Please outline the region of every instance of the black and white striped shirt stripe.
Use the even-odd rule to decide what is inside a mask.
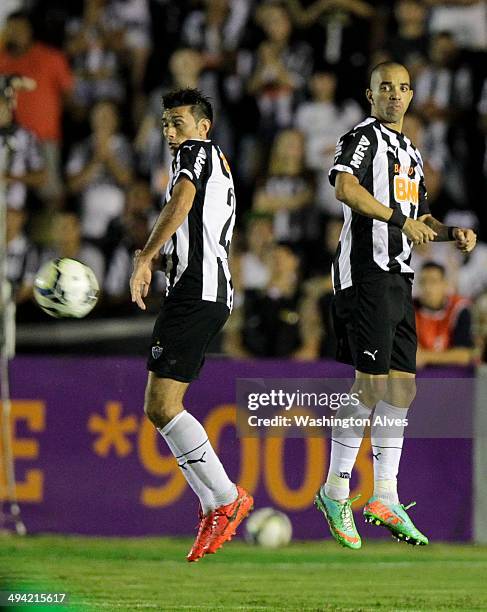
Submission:
[[[163,251],[166,261],[167,295],[176,298],[190,298],[225,303],[231,311],[233,304],[233,289],[228,262],[228,255],[235,222],[235,195],[233,179],[227,162],[220,148],[209,140],[188,140],[181,145],[172,164],[166,196],[166,203],[170,199],[174,186],[180,177],[187,177],[195,186],[196,192],[193,204],[188,216],[172,237],[164,246]]]
[[[377,119],[370,117],[346,134],[338,141],[334,165],[330,171],[330,181],[334,185],[337,173],[346,172],[355,175],[363,187],[385,206],[399,209],[407,216],[415,219],[428,212],[422,159],[420,153],[407,137],[382,125]],[[343,203],[344,223],[332,271],[335,291],[344,289],[373,274],[390,273],[401,273],[412,277],[414,273],[410,266],[411,244],[399,228],[380,221],[362,216]]]

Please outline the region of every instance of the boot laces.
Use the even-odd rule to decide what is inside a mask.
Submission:
[[[353,515],[351,507],[352,503],[359,499],[360,495],[357,495],[356,497],[349,499],[345,501],[341,510],[341,517],[343,522],[344,528],[348,531],[353,531],[354,529]]]

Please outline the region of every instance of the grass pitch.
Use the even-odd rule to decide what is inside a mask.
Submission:
[[[184,559],[191,542],[187,539],[160,538],[134,539],[102,539],[55,536],[32,536],[24,538],[5,536],[0,539],[0,589],[15,588],[23,590],[69,592],[70,604],[48,608],[41,606],[2,608],[6,610],[94,611],[115,610],[293,610],[344,610],[356,612],[370,610],[487,610],[487,547],[437,544],[419,548],[393,542],[375,543],[365,542],[361,551],[343,550],[333,542],[296,543],[284,549],[274,551],[255,548],[238,541],[227,543],[223,550],[194,564],[188,564]]]

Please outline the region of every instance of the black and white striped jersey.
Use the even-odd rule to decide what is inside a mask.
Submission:
[[[33,133],[15,124],[12,124],[8,127],[0,130],[0,147],[2,155],[1,163],[5,164],[5,173],[12,178],[21,177],[29,173],[43,170],[45,164],[38,139]],[[7,186],[6,193],[6,198],[7,206],[16,209],[22,209],[25,204],[27,196],[27,187],[23,182],[11,180]]]
[[[414,219],[429,212],[425,187],[422,158],[419,152],[407,137],[382,125],[376,118],[369,117],[342,137],[337,144],[334,164],[329,173],[330,182],[334,186],[337,173],[346,172],[355,175],[362,186],[384,205],[391,208],[400,208],[403,214]],[[332,274],[335,291],[344,289],[374,274],[399,273],[414,277],[414,271],[409,265],[411,257],[411,243],[399,228],[355,212],[343,203],[344,222],[333,264]]]
[[[209,140],[187,140],[180,146],[172,163],[166,195],[165,202],[169,201],[174,187],[179,178],[185,176],[195,185],[196,192],[192,207],[186,219],[163,248],[167,281],[167,295],[173,298],[188,298],[225,303],[231,311],[233,304],[233,288],[228,263],[228,255],[235,222],[235,213],[236,203],[233,179],[228,163],[220,148]]]

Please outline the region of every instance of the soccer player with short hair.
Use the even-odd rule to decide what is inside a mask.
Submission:
[[[162,248],[168,286],[167,295],[154,326],[151,351],[147,365],[149,372],[144,408],[145,412],[165,440],[177,460],[183,475],[200,500],[200,519],[197,537],[187,557],[189,561],[196,561],[208,553],[214,553],[235,534],[236,529],[253,507],[252,495],[230,480],[210,443],[204,427],[183,407],[183,398],[190,383],[199,376],[209,344],[228,319],[233,303],[233,290],[228,264],[228,256],[235,220],[235,191],[230,169],[222,150],[207,137],[213,122],[213,111],[210,103],[197,89],[182,89],[163,96],[162,130],[174,157],[164,205],[145,247],[134,255],[134,269],[130,282],[132,300],[143,310],[151,279],[151,264]]]
[[[334,288],[334,321],[338,344],[337,360],[355,365],[356,375],[352,391],[360,393],[361,402],[355,408],[340,406],[336,416],[343,418],[356,417],[358,423],[369,418],[374,410],[371,429],[374,469],[374,491],[364,508],[365,520],[387,527],[394,537],[412,544],[428,544],[428,539],[414,525],[398,498],[397,477],[403,444],[404,420],[416,393],[415,380],[417,340],[411,291],[414,272],[410,266],[411,246],[432,241],[455,241],[457,248],[466,253],[473,250],[477,237],[471,229],[445,226],[431,215],[428,208],[422,160],[419,151],[402,132],[403,119],[413,96],[409,73],[403,65],[385,61],[373,69],[366,94],[372,114],[338,141],[334,165],[329,174],[337,197],[343,204],[344,222],[332,269]],[[338,427],[333,427],[330,465],[326,482],[317,494],[315,502],[327,519],[333,536],[340,544],[353,549],[361,548],[361,540],[354,523],[349,494],[350,477],[364,433],[364,427],[356,425],[353,436]],[[388,419],[400,424],[393,428],[381,425]]]

